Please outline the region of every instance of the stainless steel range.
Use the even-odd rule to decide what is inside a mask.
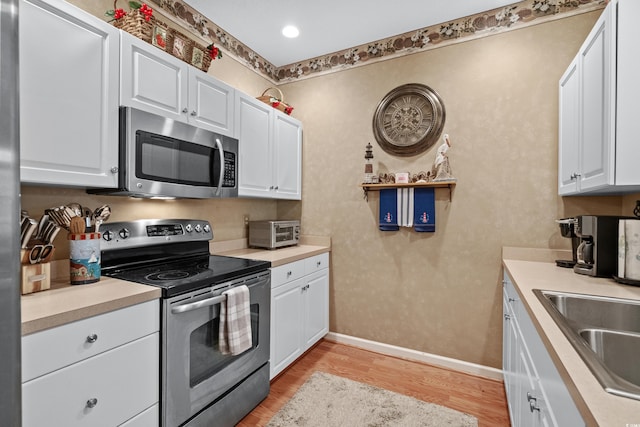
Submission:
[[[270,300],[270,262],[209,255],[209,242],[214,236],[208,221],[196,220],[166,220],[162,219],[104,224],[101,229],[102,273],[107,276],[162,288],[161,315],[161,425],[165,427],[190,426],[233,426],[263,400],[269,394]],[[225,354],[220,350],[219,336],[221,304],[226,298],[223,292],[240,285],[248,286],[250,297],[251,348],[237,355]]]

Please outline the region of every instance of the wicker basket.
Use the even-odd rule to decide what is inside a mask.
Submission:
[[[195,67],[205,72],[207,72],[212,60],[209,51],[203,46],[195,42],[193,42],[189,47],[187,54],[188,62]]]
[[[152,39],[154,26],[156,23],[155,17],[151,16],[149,20],[147,21],[144,14],[138,9],[132,9],[123,17],[112,22],[115,27],[127,32],[144,41],[151,43]]]
[[[194,43],[192,39],[177,30],[173,29],[169,29],[167,37],[167,52],[179,59],[187,63],[191,63],[191,56],[193,44]]]
[[[289,115],[292,113],[293,107],[288,105],[284,101],[284,97],[282,93],[278,88],[274,87],[270,87],[265,90],[261,96],[257,97],[257,99]],[[275,97],[267,94],[270,90],[277,91],[279,97]]]

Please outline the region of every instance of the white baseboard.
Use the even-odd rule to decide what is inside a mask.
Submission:
[[[341,334],[330,332],[324,338],[329,341],[349,345],[382,354],[441,367],[491,379],[503,381],[503,376],[502,370],[494,368],[450,358],[414,350]]]

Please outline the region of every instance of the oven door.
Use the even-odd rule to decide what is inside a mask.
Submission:
[[[255,371],[267,363],[269,359],[270,272],[265,272],[241,280],[214,286],[164,300],[163,312],[162,385],[162,416],[165,426],[173,427],[181,425],[207,407]],[[219,349],[218,337],[220,321],[220,300],[225,296],[219,297],[223,291],[239,284],[246,284],[250,291],[251,324],[252,334],[252,348],[236,356],[222,354]]]

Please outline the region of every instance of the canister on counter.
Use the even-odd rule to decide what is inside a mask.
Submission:
[[[99,282],[101,274],[101,268],[100,259],[101,255],[100,248],[100,233],[83,233],[81,234],[69,234],[70,252],[70,284],[75,285],[87,284]]]

